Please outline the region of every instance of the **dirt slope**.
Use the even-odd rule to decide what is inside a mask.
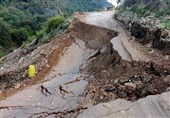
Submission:
[[[20,49],[7,56],[2,59],[7,64],[0,70],[2,70],[0,74],[2,92],[1,97],[1,104],[0,111],[3,117],[87,117],[101,117],[106,115],[108,111],[102,110],[103,112],[98,113],[99,115],[94,114],[95,109],[103,109],[101,106],[103,102],[108,102],[109,106],[113,106],[121,102],[126,104],[127,109],[134,103],[125,101],[127,100],[132,101],[137,101],[142,98],[142,106],[144,102],[152,103],[152,100],[158,98],[153,96],[150,100],[143,98],[149,95],[161,94],[161,93],[165,92],[170,85],[170,74],[169,61],[163,63],[165,57],[156,52],[153,54],[149,54],[147,48],[139,43],[130,40],[132,39],[113,18],[113,12],[95,12],[93,13],[83,13],[75,14],[75,19],[70,27],[62,34],[49,43],[39,47],[24,49]],[[27,76],[27,66],[32,63],[36,65],[38,72],[36,77],[30,80]],[[164,107],[164,112],[168,110],[169,103],[168,98],[163,100],[164,104],[156,104],[158,109]],[[160,114],[158,110],[151,115],[159,114],[161,116],[168,116],[170,113],[165,113]],[[108,107],[108,109],[111,113],[118,110],[116,108]],[[137,113],[141,111],[139,110],[133,112],[139,115],[133,115],[142,117],[142,115]],[[170,93],[167,93],[160,95],[164,98]],[[17,56],[19,52],[23,56],[21,57]],[[122,115],[118,112],[117,117]],[[158,55],[154,58],[154,54]],[[113,105],[110,101],[114,101]],[[124,109],[120,106],[120,110]],[[144,115],[148,116],[151,114],[146,114]],[[16,94],[10,94],[16,92]],[[129,110],[128,113],[132,113]],[[89,113],[92,116],[88,116]]]

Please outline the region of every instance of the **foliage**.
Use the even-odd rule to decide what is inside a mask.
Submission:
[[[1,19],[0,20],[0,46],[4,46],[6,49],[8,46],[9,45],[12,43],[10,39],[10,27],[6,22]]]
[[[15,41],[17,46],[21,46],[23,42],[27,40],[28,36],[28,32],[27,29],[23,28],[19,28],[21,29],[13,29],[11,32],[11,39],[12,39],[14,43]]]
[[[47,23],[46,29],[46,33],[48,33],[55,29],[59,27],[59,25],[63,23],[65,20],[66,19],[62,16],[58,16],[54,17],[48,20]]]
[[[0,45],[4,50],[0,52],[6,53],[5,54],[9,52],[13,49],[18,47],[26,45],[34,39],[37,38],[41,38],[46,36],[50,34],[47,38],[47,39],[51,37],[53,35],[57,34],[62,31],[68,26],[69,22],[66,22],[68,16],[66,14],[71,15],[73,12],[78,11],[90,11],[98,9],[102,9],[105,6],[109,5],[106,0],[0,0]],[[61,14],[62,13],[67,13],[65,14],[64,14],[58,18],[51,18],[57,15]],[[58,33],[54,33],[54,29],[56,32]],[[43,24],[46,22],[46,25]]]
[[[150,14],[150,12],[147,8],[146,10],[144,6],[135,6],[131,8],[130,11],[132,11],[134,13],[138,14],[140,16],[146,16]]]
[[[168,30],[170,30],[170,20],[168,20],[163,23],[163,27]]]
[[[1,68],[4,64],[5,63],[0,60],[0,66]],[[0,58],[2,56],[1,53],[1,49],[0,52]]]
[[[170,0],[148,0],[150,1],[144,0],[125,0],[125,2],[120,6],[125,10],[129,10],[133,12],[134,13],[138,14],[140,16],[146,16],[150,14],[151,13],[155,13],[155,17],[163,17],[170,14]]]
[[[39,43],[46,43],[50,41],[50,39],[51,39],[55,36],[59,34],[65,30],[70,25],[72,18],[73,17],[64,17],[67,15],[60,15],[56,16],[52,18],[50,18],[45,24],[47,25],[44,25],[42,29],[36,33],[36,35],[32,37],[25,41],[22,45],[22,47],[25,47],[35,39],[39,39]]]

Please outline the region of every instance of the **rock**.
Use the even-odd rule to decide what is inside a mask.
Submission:
[[[135,90],[136,88],[136,84],[134,83],[125,83],[125,86],[129,86],[134,88]]]
[[[120,79],[117,81],[121,84],[125,84],[123,83],[129,82],[129,79]]]
[[[154,95],[155,94],[155,90],[153,86],[151,85],[146,85],[142,92],[145,96],[148,95]]]
[[[46,67],[49,68],[50,67],[49,64],[46,64]]]
[[[169,85],[170,85],[170,75],[169,75],[162,80]]]
[[[21,87],[21,84],[19,83],[17,83],[14,88],[15,89],[17,89]]]
[[[153,50],[148,53],[150,54],[154,53],[154,50]]]
[[[111,86],[106,86],[105,88],[105,92],[111,92],[115,90],[117,88],[114,86],[109,85]]]
[[[170,87],[169,86],[166,90],[166,92],[169,92],[170,91]]]
[[[149,78],[144,78],[144,82],[148,83],[149,82],[152,80]]]
[[[169,35],[168,31],[162,30],[161,38],[165,38]]]
[[[133,102],[134,102],[138,99],[136,98],[138,97],[134,96],[129,99]]]
[[[25,59],[26,58],[22,57],[19,59],[19,63],[22,63]]]
[[[119,81],[120,80],[116,79],[115,78],[114,83],[118,83]]]
[[[170,58],[170,56],[169,55],[165,55],[164,58],[165,60],[169,60]]]
[[[126,98],[127,97],[127,93],[123,91],[118,93],[118,97],[122,98]]]

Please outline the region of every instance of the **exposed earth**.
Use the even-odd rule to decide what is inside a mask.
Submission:
[[[47,44],[38,46],[33,44],[24,49],[19,49],[1,59],[4,63],[0,70],[0,78],[1,82],[0,86],[1,94],[0,92],[1,105],[0,110],[3,117],[51,117],[117,117],[170,117],[170,94],[169,90],[170,84],[170,59],[167,50],[159,50],[159,48],[153,48],[151,43],[144,44],[136,40],[139,39],[130,35],[133,33],[123,29],[123,23],[116,20],[113,11],[107,11],[105,12],[79,13],[75,13],[73,22],[67,30]],[[37,74],[35,78],[29,79],[27,75],[27,69],[30,64],[35,64],[37,69]]]

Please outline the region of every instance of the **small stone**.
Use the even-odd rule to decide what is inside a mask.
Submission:
[[[21,84],[19,83],[17,83],[14,88],[17,89],[21,87]]]
[[[46,64],[46,67],[49,68],[50,67],[49,64]]]
[[[25,59],[26,58],[22,57],[19,59],[19,63],[22,63]]]
[[[114,83],[118,83],[118,81],[120,80],[116,79],[115,78]]]
[[[136,95],[135,97],[134,95],[131,99],[132,102],[136,101],[137,99]]]
[[[154,50],[153,50],[148,53],[150,54],[154,53]]]
[[[164,58],[166,60],[170,60],[170,59],[169,55],[165,55]]]
[[[162,80],[169,85],[170,85],[170,75],[169,75]]]
[[[120,98],[126,98],[127,97],[127,93],[122,91],[123,92],[119,92],[118,95]]]
[[[144,78],[144,82],[148,83],[149,82],[152,80],[149,78]]]
[[[127,79],[120,79],[117,81],[121,84],[124,84],[125,83],[130,81]]]
[[[136,84],[134,83],[125,83],[126,86],[129,86],[134,88],[135,90],[136,88]]]
[[[105,88],[105,92],[111,92],[115,90],[117,88],[113,86],[106,86]]]
[[[169,92],[170,91],[170,87],[169,86],[166,90],[166,92]]]

